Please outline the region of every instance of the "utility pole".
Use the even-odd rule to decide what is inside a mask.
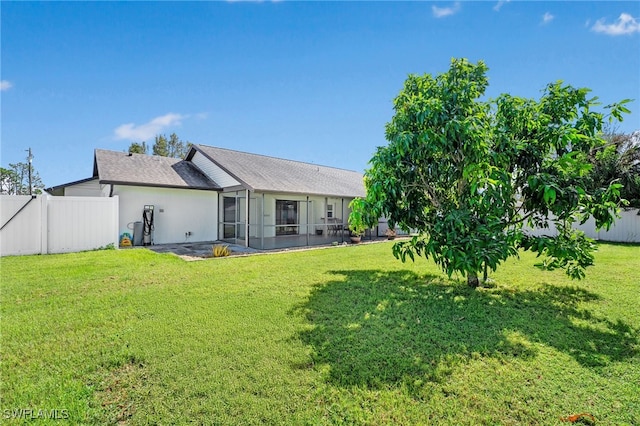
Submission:
[[[28,168],[29,188],[29,195],[32,195],[33,191],[32,180],[32,161],[34,157],[33,158],[32,152],[30,147],[29,146],[27,159],[28,161]]]

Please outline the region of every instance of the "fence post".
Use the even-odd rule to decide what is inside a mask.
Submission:
[[[112,216],[112,225],[114,232],[115,241],[114,242],[114,247],[117,248],[119,247],[120,230],[119,225],[119,198],[116,194],[115,196],[111,197],[112,203],[111,202]]]
[[[40,199],[41,204],[40,209],[41,213],[40,218],[40,234],[41,238],[40,245],[40,254],[48,254],[49,250],[48,249],[48,206],[49,204],[48,195],[44,194],[40,195]]]

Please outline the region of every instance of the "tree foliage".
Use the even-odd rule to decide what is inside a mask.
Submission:
[[[365,174],[366,198],[353,200],[350,221],[375,225],[379,217],[387,217],[390,224],[419,234],[409,240],[395,243],[393,254],[403,260],[422,255],[433,260],[450,276],[457,272],[467,277],[469,285],[477,286],[479,273],[496,270],[499,264],[522,249],[534,251],[543,257],[540,267],[546,269],[563,268],[572,278],[583,278],[585,268],[593,263],[593,243],[582,233],[573,229],[572,225],[594,217],[598,228],[608,228],[614,221],[620,201],[620,184],[615,182],[595,190],[589,190],[587,175],[591,167],[587,158],[591,150],[604,144],[600,134],[605,116],[593,109],[597,98],[588,98],[589,89],[577,89],[559,82],[549,84],[539,101],[503,94],[494,100],[482,100],[488,84],[486,65],[481,61],[474,65],[463,59],[453,59],[448,72],[437,75],[409,75],[394,103],[395,114],[385,128],[388,145],[377,149]],[[619,119],[626,109],[623,102],[609,106],[611,117]],[[531,231],[533,227],[549,231],[540,235]],[[557,228],[557,236],[550,231],[549,227]]]
[[[175,133],[171,133],[168,140],[165,135],[156,135],[153,147],[153,154],[162,156],[178,158],[183,158],[187,153],[190,147],[191,143],[181,141]]]
[[[0,167],[0,194],[21,195],[29,195],[29,164],[25,162],[20,162],[16,163],[10,163],[8,168]],[[31,182],[34,194],[40,194],[44,185],[38,173],[32,165],[31,175]]]
[[[630,134],[620,134],[613,131],[607,131],[602,137],[607,143],[593,151],[590,159],[593,167],[589,175],[591,182],[592,188],[603,188],[616,181],[622,185],[621,192],[621,197],[629,202],[628,207],[640,208],[640,130]]]
[[[154,155],[177,158],[183,158],[189,151],[191,144],[192,143],[183,141],[178,137],[176,133],[172,133],[168,138],[164,135],[156,135],[151,150],[152,154]],[[131,143],[128,152],[134,153],[145,154],[149,154],[149,147],[144,141],[140,143],[136,142]]]
[[[132,142],[128,150],[129,153],[146,154],[148,154],[149,150],[148,146],[147,145],[144,141],[140,143],[136,142]]]

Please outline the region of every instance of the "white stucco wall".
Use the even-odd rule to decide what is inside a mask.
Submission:
[[[101,185],[98,181],[98,179],[94,179],[89,181],[76,184],[65,187],[64,192],[64,196],[88,196],[92,197],[109,196],[110,189],[110,185],[103,184]]]
[[[114,194],[120,197],[119,227],[120,235],[125,232],[132,234],[133,230],[133,222],[142,221],[143,209],[145,205],[154,205],[154,244],[213,241],[218,239],[217,227],[218,221],[218,193],[214,191],[129,186],[115,185]],[[186,236],[186,232],[191,232],[190,236]]]

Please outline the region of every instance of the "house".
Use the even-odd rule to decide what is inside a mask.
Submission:
[[[52,195],[67,196],[119,196],[119,233],[132,233],[136,222],[142,221],[144,206],[153,206],[153,243],[157,244],[221,240],[260,249],[265,249],[322,244],[343,240],[349,212],[349,204],[353,198],[366,196],[362,174],[352,171],[203,145],[193,145],[184,159],[135,154],[97,149],[94,158],[93,177],[53,187],[48,190]]]

